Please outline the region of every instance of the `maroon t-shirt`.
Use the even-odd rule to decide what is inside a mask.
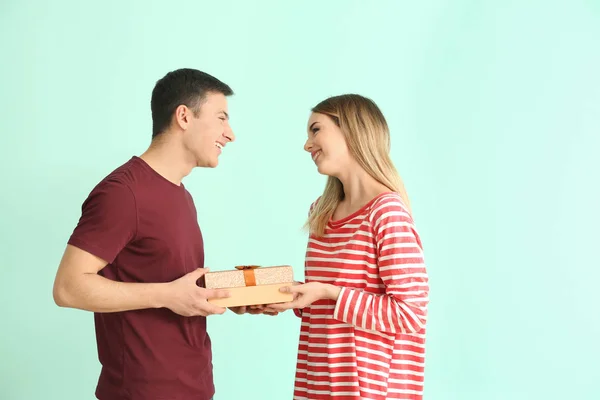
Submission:
[[[103,179],[92,191],[83,204],[81,217],[68,243],[100,257],[109,263],[99,274],[114,281],[152,283],[172,281],[204,265],[203,239],[197,220],[196,210],[191,196],[184,186],[175,185],[161,176],[140,158],[134,157]],[[102,400],[171,400],[180,399],[209,400],[214,394],[212,367],[211,342],[207,333],[205,317],[183,317],[165,308],[109,313],[94,313],[98,353],[102,368],[95,395]]]

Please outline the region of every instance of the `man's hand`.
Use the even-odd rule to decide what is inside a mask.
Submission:
[[[165,284],[165,289],[163,297],[162,305],[176,313],[183,316],[206,316],[214,314],[223,314],[226,310],[225,308],[216,306],[208,302],[207,299],[212,298],[224,298],[229,297],[229,293],[224,290],[218,290],[202,288],[197,285],[197,281],[209,270],[207,269],[199,268],[170,283]]]

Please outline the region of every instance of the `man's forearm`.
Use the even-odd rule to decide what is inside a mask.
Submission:
[[[77,279],[72,279],[57,286],[54,291],[55,302],[60,306],[80,309],[95,312],[102,312],[107,313],[142,309],[163,307],[165,303],[166,283],[135,283],[117,282],[92,273],[80,275]]]

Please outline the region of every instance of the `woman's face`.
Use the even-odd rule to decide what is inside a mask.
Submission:
[[[305,151],[309,152],[320,174],[337,177],[349,166],[351,158],[345,138],[341,130],[336,124],[331,117],[324,114],[316,113],[312,113],[309,119],[307,127],[308,137],[304,147]]]

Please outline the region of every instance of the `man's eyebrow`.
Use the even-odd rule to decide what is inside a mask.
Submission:
[[[222,110],[218,112],[224,114],[227,120],[229,120],[229,116],[227,112]]]

